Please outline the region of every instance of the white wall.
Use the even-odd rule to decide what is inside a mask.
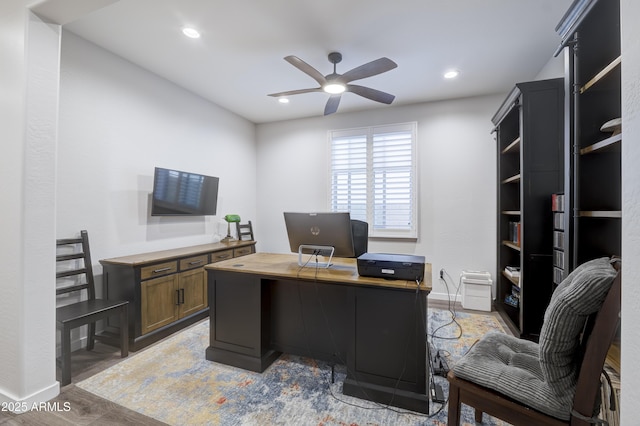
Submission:
[[[622,57],[622,111],[624,140],[622,146],[622,208],[623,212],[622,229],[623,286],[622,291],[622,390],[621,425],[637,425],[640,418],[640,368],[640,334],[637,326],[640,322],[640,247],[640,170],[638,166],[640,162],[640,121],[640,40],[637,19],[640,14],[640,3],[636,0],[621,0]]]
[[[289,250],[282,212],[287,211],[328,211],[328,130],[414,121],[418,122],[419,222],[419,239],[413,242],[370,240],[369,251],[423,255],[432,266],[433,298],[446,298],[447,291],[438,279],[439,268],[444,268],[452,279],[448,283],[457,286],[461,270],[488,270],[495,276],[495,239],[496,185],[495,142],[490,132],[493,126],[490,120],[506,95],[500,95],[377,109],[358,113],[338,113],[331,116],[257,125],[259,180],[257,184],[259,230],[262,250],[285,253]]]
[[[55,379],[55,357],[54,260],[54,199],[55,177],[54,161],[57,125],[57,112],[60,34],[60,26],[43,21],[26,8],[26,2],[16,0],[0,4],[0,124],[0,139],[3,145],[0,160],[0,195],[3,211],[0,223],[2,269],[0,267],[0,286],[2,293],[0,300],[0,402],[21,403],[26,405],[2,405],[2,410],[23,411],[35,402],[46,401],[59,393],[59,386]]]
[[[96,285],[101,292],[102,269],[98,261],[105,258],[207,243],[217,241],[226,235],[226,223],[220,218],[228,213],[236,213],[245,218],[254,218],[256,209],[255,183],[256,179],[255,125],[67,31],[63,31],[62,42],[60,98],[60,128],[57,158],[56,215],[56,238],[75,237],[82,228],[89,232]],[[150,217],[150,200],[155,166],[170,168],[220,177],[217,215],[200,217]],[[72,331],[72,349],[83,347],[87,331],[83,328]]]
[[[215,235],[226,236],[226,223],[220,218],[231,212],[248,219],[254,218],[256,209],[256,177],[255,126],[251,123],[67,31],[63,31],[61,66],[60,125],[58,149],[57,218],[57,237],[72,237],[81,229],[87,229],[90,237],[95,273],[100,276],[99,259],[117,256],[212,242]],[[220,180],[217,216],[183,218],[150,216],[149,203],[155,166],[170,168],[217,176]]]
[[[542,80],[556,78],[564,78],[565,69],[564,68],[565,55],[569,55],[568,49],[564,49],[556,57],[552,57],[543,67],[538,73],[534,79],[535,80]]]

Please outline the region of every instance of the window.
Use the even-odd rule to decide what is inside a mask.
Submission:
[[[369,223],[370,237],[417,238],[417,207],[416,144],[417,123],[411,123],[356,129],[330,131],[329,135],[330,143],[330,211],[348,211],[353,219],[363,220]]]

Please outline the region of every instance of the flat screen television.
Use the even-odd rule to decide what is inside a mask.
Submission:
[[[154,173],[154,179],[151,210],[151,216],[200,216],[216,214],[219,181],[218,177],[209,176],[187,172],[156,167]]]
[[[332,256],[341,257],[351,257],[355,255],[350,214],[346,212],[304,213],[285,212],[284,217],[291,251],[301,254],[315,254],[331,258]],[[326,267],[331,262],[327,262]]]

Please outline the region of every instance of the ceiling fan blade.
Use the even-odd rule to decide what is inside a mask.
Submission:
[[[316,81],[322,86],[326,83],[326,79],[324,75],[308,64],[296,56],[291,55],[283,58],[288,62],[311,77]]]
[[[395,98],[395,96],[378,90],[367,87],[356,85],[348,84],[346,90],[371,100],[387,104],[391,104]]]
[[[340,79],[345,83],[356,80],[380,74],[393,69],[397,67],[397,64],[393,61],[385,57],[381,58],[355,68],[341,75]]]
[[[338,108],[341,98],[341,94],[337,94],[335,95],[331,95],[329,98],[325,107],[324,114],[325,116],[336,112]]]
[[[317,92],[323,92],[322,88],[319,87],[317,88],[301,89],[282,92],[270,94],[267,96],[278,97],[287,96],[306,93]]]

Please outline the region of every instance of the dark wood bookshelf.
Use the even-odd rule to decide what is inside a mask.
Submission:
[[[552,218],[549,214],[551,203],[551,194],[562,190],[563,176],[563,125],[564,86],[562,79],[518,83],[504,101],[492,119],[495,129],[497,145],[497,201],[498,205],[497,230],[497,277],[495,307],[515,335],[535,339],[539,333],[545,310],[551,295],[553,274],[552,263]],[[505,272],[507,266],[520,266],[520,277],[513,277]],[[512,228],[514,221],[519,223],[519,237],[514,241]]]
[[[593,258],[621,254],[621,222],[622,214],[621,191],[621,157],[622,131],[603,131],[602,126],[612,119],[621,118],[621,73],[622,63],[620,33],[620,0],[575,0],[556,28],[562,40],[557,52],[568,49],[565,71],[565,86],[567,90],[565,141],[565,175],[564,192],[567,205],[565,224],[565,250],[568,264],[564,276],[580,264]]]
[[[562,40],[557,52],[565,51],[565,88],[567,96],[565,104],[565,178],[564,186],[565,202],[564,229],[564,260],[567,265],[564,271],[564,277],[579,265],[594,258],[621,254],[622,231],[621,162],[623,129],[602,131],[603,125],[613,119],[622,118],[621,93],[621,72],[622,64],[620,30],[620,0],[575,0],[556,28]],[[612,424],[619,424],[619,410],[611,409],[608,398],[604,398],[600,418],[605,418]],[[611,382],[619,384],[620,371],[610,370]],[[607,364],[620,367],[614,356],[613,362],[608,356]],[[620,352],[619,342],[611,348],[613,352]]]

